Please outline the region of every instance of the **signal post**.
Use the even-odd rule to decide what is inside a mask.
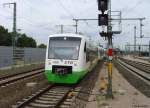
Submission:
[[[103,29],[102,32],[100,32],[101,37],[106,37],[104,38],[108,39],[108,54],[107,52],[108,56],[108,82],[107,89],[107,93],[106,97],[109,98],[113,98],[112,89],[112,57],[113,59],[112,52],[113,52],[112,45],[112,38],[113,32],[112,34],[111,19],[111,1],[109,0],[98,0],[98,10],[102,13],[98,15],[98,25],[101,26],[103,27],[101,28],[107,27],[107,31],[106,33]]]

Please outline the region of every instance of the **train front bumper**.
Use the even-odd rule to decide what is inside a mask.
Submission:
[[[85,71],[73,71],[71,74],[59,75],[52,73],[52,71],[50,70],[45,70],[45,74],[48,81],[54,83],[59,83],[70,84],[74,84],[78,82],[87,72],[88,71],[83,70]]]

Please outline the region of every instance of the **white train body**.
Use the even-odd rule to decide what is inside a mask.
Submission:
[[[95,61],[98,57],[98,53],[97,48],[91,45],[91,46],[88,43],[85,37],[85,36],[77,34],[57,34],[49,36],[47,48],[45,66],[45,74],[49,82],[60,83],[66,83],[70,84],[77,83],[88,71],[96,62],[96,60],[94,64],[94,59]],[[89,57],[90,53],[92,53],[91,56],[90,55]],[[90,49],[91,48],[91,51]]]

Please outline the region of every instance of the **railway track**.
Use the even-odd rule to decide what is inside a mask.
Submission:
[[[24,101],[22,102],[18,102],[18,105],[12,106],[15,108],[57,108],[62,104],[63,100],[65,100],[68,94],[72,89],[72,87],[68,86],[58,86],[54,84],[52,85],[51,85],[41,90],[34,94]]]
[[[149,65],[139,62],[129,60],[125,59],[120,59],[122,60],[118,62],[120,63],[133,72],[139,76],[143,78],[144,81],[145,79],[145,81],[150,83],[150,69]]]
[[[38,70],[45,68],[43,67],[40,68],[32,69],[28,71],[21,72],[21,71],[16,73],[10,74],[8,74],[0,76],[0,80],[5,79],[19,75],[27,73]]]
[[[136,57],[137,58],[148,62],[150,60],[148,58]]]
[[[138,69],[150,74],[150,64],[141,62],[134,61],[122,58],[119,58],[126,63],[131,65],[137,68]]]
[[[21,101],[17,102],[17,104],[12,106],[14,107],[12,108],[71,108],[76,108],[79,104],[77,103],[82,102],[79,100],[83,100],[86,102],[82,103],[80,103],[80,105],[83,104],[82,106],[85,106],[85,104],[88,100],[88,98],[95,84],[97,77],[98,77],[99,69],[102,63],[100,63],[94,67],[96,68],[94,69],[87,74],[78,84],[72,85],[58,85],[54,84],[42,89],[36,93],[34,94],[33,94],[27,98],[26,98]],[[75,100],[72,98],[68,98],[68,94],[73,91],[77,89],[79,87],[80,89],[76,95],[76,99]],[[74,100],[74,106],[72,106],[73,102]],[[79,102],[77,102],[78,100]],[[83,108],[85,107],[81,107]]]
[[[42,68],[38,69],[26,72],[14,74],[9,76],[1,77],[0,80],[0,87],[5,87],[5,86],[15,82],[19,80],[20,80],[31,77],[35,75],[42,74],[44,71],[44,69],[40,69]]]
[[[122,73],[125,78],[134,86],[142,92],[145,96],[150,97],[150,76],[149,65],[139,62],[137,62],[129,60],[124,59],[120,58],[122,59],[117,59],[119,60],[115,61],[116,66],[120,72],[121,73]]]

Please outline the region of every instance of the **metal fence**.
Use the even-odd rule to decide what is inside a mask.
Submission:
[[[33,63],[43,62],[45,60],[46,50],[47,49],[37,48],[25,48],[24,51],[24,58],[25,58],[24,62],[28,64]]]
[[[46,49],[42,48],[16,48],[19,49],[23,50],[22,53],[23,51],[22,55],[23,53],[22,58],[23,56],[22,62],[18,62],[20,63],[27,64],[40,63],[45,61]],[[4,46],[0,46],[0,68],[3,67],[12,66],[14,63],[13,48],[11,47]]]
[[[5,67],[11,65],[13,62],[13,51],[12,47],[10,47],[0,46],[0,67]]]

